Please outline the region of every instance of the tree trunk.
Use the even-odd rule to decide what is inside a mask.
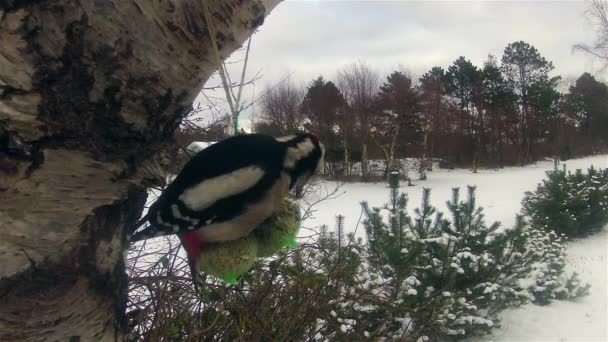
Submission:
[[[173,132],[188,111],[201,86],[216,69],[215,57],[203,11],[206,4],[213,19],[220,56],[224,58],[241,45],[279,0],[139,1],[81,0],[41,1],[9,1],[0,2],[0,341],[79,340],[124,340],[126,330],[125,308],[127,282],[123,257],[126,235],[140,215],[146,198],[146,186],[160,181],[155,172],[149,172],[172,146]]]
[[[427,178],[426,174],[427,166],[427,151],[428,133],[428,129],[425,128],[425,129],[423,133],[423,144],[422,153],[421,157],[419,161],[419,180],[426,180]]]
[[[393,167],[396,143],[399,131],[398,127],[393,135],[390,143],[388,147],[383,145],[376,139],[374,135],[371,135],[372,141],[380,148],[383,153],[385,157],[385,167],[383,177],[388,180],[388,176]]]
[[[361,169],[362,177],[365,181],[369,175],[368,151],[367,147],[368,147],[366,142],[365,141],[362,145],[361,160]]]
[[[350,168],[349,151],[348,146],[347,135],[348,134],[344,133],[343,140],[344,160],[344,168],[343,175],[345,176],[349,176],[350,174]]]
[[[434,141],[435,140],[434,136],[431,136],[430,143],[428,143],[428,154],[429,158],[437,157],[436,155]],[[433,171],[433,163],[432,161],[429,165],[428,171]]]

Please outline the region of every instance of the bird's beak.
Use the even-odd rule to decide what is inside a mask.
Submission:
[[[301,199],[303,196],[304,185],[297,185],[295,189],[295,195],[297,199]]]
[[[310,181],[311,177],[310,175],[306,176],[303,176],[298,179],[294,185],[295,197],[299,199],[303,197],[306,184]]]

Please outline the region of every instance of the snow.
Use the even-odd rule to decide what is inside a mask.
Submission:
[[[420,205],[423,186],[431,189],[431,203],[436,206],[439,211],[447,212],[445,202],[451,198],[452,187],[459,187],[461,199],[466,199],[467,185],[477,185],[476,196],[478,201],[484,208],[487,223],[498,221],[502,222],[504,226],[509,227],[515,223],[515,216],[520,210],[524,193],[535,189],[537,184],[545,177],[545,172],[553,169],[553,161],[545,161],[526,167],[510,167],[498,170],[482,169],[475,173],[465,169],[448,170],[440,169],[430,172],[426,181],[412,181],[416,185],[409,188],[405,182],[401,182],[401,191],[407,193],[409,199],[408,206],[411,210]],[[307,201],[311,202],[340,186],[338,192],[342,195],[315,205],[314,217],[303,223],[304,227],[312,228],[325,224],[333,229],[335,222],[335,216],[339,214],[345,216],[344,226],[349,231],[354,232],[361,237],[365,236],[363,225],[359,220],[362,215],[360,201],[367,201],[371,207],[379,207],[388,202],[389,191],[387,183],[352,183],[322,182],[317,185],[321,188],[320,194],[308,196]],[[566,161],[567,169],[574,172],[578,168],[585,169],[592,165],[597,168],[608,168],[608,155],[602,155]]]
[[[608,341],[608,225],[603,231],[588,238],[570,241],[567,250],[567,270],[579,272],[582,280],[591,284],[590,295],[571,301],[555,301],[548,306],[530,305],[504,311],[501,315],[502,319],[500,328],[493,329],[490,335],[479,338],[469,338],[468,341]],[[522,200],[526,191],[532,191],[545,176],[545,172],[553,169],[552,160],[525,167],[511,167],[498,170],[478,170],[478,174],[467,170],[437,170],[429,172],[427,181],[412,181],[416,186],[408,187],[404,181],[400,190],[408,194],[410,211],[419,206],[423,186],[431,189],[431,202],[439,211],[447,212],[445,202],[451,198],[451,189],[459,186],[461,199],[466,199],[467,185],[477,185],[477,202],[484,207],[487,222],[500,221],[507,228],[514,225],[516,214],[520,213]],[[338,195],[314,206],[311,218],[303,223],[303,227],[315,231],[322,223],[332,228],[338,214],[345,216],[344,225],[346,232],[353,232],[356,236],[365,238],[360,201],[367,201],[371,207],[380,207],[387,203],[389,194],[387,183],[355,183],[341,184],[334,182],[320,182],[319,186],[324,194],[330,193],[339,185]],[[592,165],[597,168],[608,168],[608,155],[602,155],[566,161],[567,169],[573,172],[578,168],[585,170]],[[310,203],[320,198],[310,194],[305,201]],[[301,236],[310,235],[310,231],[302,229]]]
[[[608,225],[602,232],[587,238],[575,241],[570,241],[567,252],[567,270],[578,272],[583,280],[591,284],[590,294],[574,301],[555,301],[548,306],[528,305],[521,308],[506,311],[502,314],[501,328],[495,330],[487,337],[470,339],[469,341],[486,341],[490,339],[497,341],[529,340],[546,341],[608,341],[608,289],[607,285],[608,273],[607,264],[608,250]]]
[[[421,282],[414,276],[410,276],[404,280],[404,284],[405,283],[410,286],[420,286],[421,284]]]
[[[193,152],[193,153],[197,153],[211,145],[215,143],[216,142],[206,142],[196,141],[187,146],[187,150]]]

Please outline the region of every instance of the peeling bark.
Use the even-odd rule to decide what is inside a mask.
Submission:
[[[126,278],[123,259],[126,233],[140,215],[145,200],[147,183],[159,181],[146,172],[146,165],[155,164],[171,146],[173,133],[204,82],[216,68],[201,1],[73,0],[52,1],[0,0],[0,183],[0,341],[67,340],[123,340],[125,331]],[[208,2],[222,59],[226,57],[243,43],[278,1],[272,0],[217,0]]]

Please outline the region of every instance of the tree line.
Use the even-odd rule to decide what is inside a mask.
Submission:
[[[369,159],[384,159],[388,171],[397,158],[418,158],[421,176],[431,165],[430,161],[440,159],[446,166],[498,167],[527,164],[546,157],[566,159],[572,157],[604,152],[608,144],[608,86],[587,73],[582,74],[566,91],[559,91],[561,76],[551,76],[554,66],[533,46],[521,40],[507,45],[500,60],[491,54],[480,68],[461,56],[446,68],[435,66],[416,79],[408,72],[397,69],[382,81],[377,71],[364,62],[357,62],[339,69],[335,82],[321,76],[311,81],[307,87],[299,87],[292,82],[284,82],[267,90],[262,102],[261,118],[254,126],[254,131],[274,135],[289,134],[299,130],[311,130],[319,135],[327,147],[326,173],[332,175],[349,175],[353,164],[359,164],[361,176],[369,176]]]

